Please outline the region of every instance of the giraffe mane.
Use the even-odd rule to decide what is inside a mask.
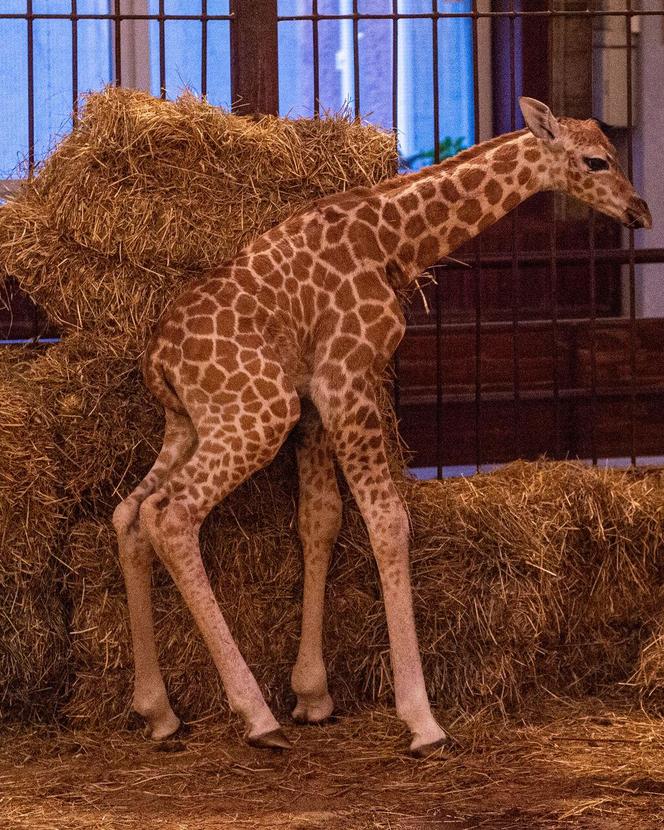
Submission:
[[[461,151],[457,154],[438,163],[407,174],[398,174],[371,187],[362,185],[354,187],[348,190],[327,195],[302,208],[296,215],[333,205],[342,209],[348,202],[354,203],[358,200],[395,191],[427,177],[432,175],[436,175],[445,170],[450,170],[459,165],[475,159],[501,144],[513,139],[527,131],[521,130],[492,138]]]

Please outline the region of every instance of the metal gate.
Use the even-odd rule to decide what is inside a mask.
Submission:
[[[0,3],[0,29],[13,26],[13,52],[25,62],[25,84],[11,92],[25,103],[25,174],[33,169],[39,145],[40,39],[48,27],[66,27],[70,104],[76,118],[86,26],[107,26],[110,78],[113,83],[150,88],[163,97],[172,97],[181,73],[199,94],[214,96],[227,77],[228,99],[238,112],[278,113],[288,103],[315,117],[324,115],[327,100],[347,100],[351,113],[397,131],[410,164],[433,162],[467,144],[521,126],[516,100],[521,93],[547,101],[556,113],[582,117],[595,115],[615,125],[615,142],[629,174],[650,204],[656,227],[651,233],[628,231],[562,197],[540,193],[454,255],[460,261],[433,268],[435,279],[408,311],[409,329],[397,356],[394,392],[403,435],[414,453],[413,464],[437,475],[541,455],[627,463],[659,462],[664,454],[664,190],[659,171],[664,130],[664,9],[660,2],[605,0],[231,0],[6,0]],[[12,290],[0,319],[6,339],[51,335],[40,312]],[[461,124],[458,135],[447,135],[448,124]]]

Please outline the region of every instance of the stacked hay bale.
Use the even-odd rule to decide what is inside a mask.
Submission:
[[[31,388],[38,387],[67,509],[68,528],[60,557],[72,652],[72,691],[64,710],[74,722],[89,725],[125,723],[131,696],[132,668],[125,596],[110,518],[113,509],[149,468],[160,444],[162,414],[143,388],[136,363],[146,338],[164,305],[188,278],[234,254],[247,241],[325,192],[377,181],[394,171],[393,138],[342,120],[310,122],[236,118],[188,97],[170,104],[127,90],[110,90],[90,98],[78,129],[64,140],[33,183],[0,210],[0,263],[68,334],[24,371]],[[654,606],[658,546],[663,538],[662,489],[654,477],[588,469],[578,464],[515,464],[495,474],[448,482],[416,483],[405,476],[387,396],[383,405],[385,431],[391,438],[390,460],[412,517],[416,612],[430,694],[438,704],[456,703],[470,711],[517,709],[527,694],[538,689],[585,691],[630,675]],[[289,702],[288,677],[297,649],[301,601],[301,564],[295,524],[296,473],[289,444],[270,467],[253,478],[216,509],[203,527],[202,548],[212,584],[239,645],[275,707],[283,713]],[[361,519],[345,494],[345,522],[330,574],[325,647],[333,691],[340,705],[391,697],[388,646],[378,580]],[[159,566],[154,577],[157,636],[165,675],[176,709],[187,718],[203,717],[226,706],[217,675],[180,598]]]
[[[49,427],[42,388],[26,380],[30,367],[39,359],[34,352],[6,347],[0,355],[0,496],[0,721],[8,717],[49,719],[68,685],[69,636],[66,627],[66,605],[60,590],[58,559],[65,529],[67,508],[61,497],[54,439]]]
[[[135,90],[111,89],[89,96],[78,126],[49,157],[33,183],[2,208],[0,234],[2,265],[64,331],[83,329],[96,335],[121,334],[142,348],[146,331],[154,325],[165,303],[194,275],[235,255],[246,243],[319,197],[354,186],[372,184],[396,172],[396,150],[393,136],[342,118],[291,121],[268,116],[258,119],[232,116],[187,94],[176,102],[160,101]]]
[[[664,535],[664,500],[655,480],[615,470],[592,470],[578,463],[516,463],[497,473],[446,482],[399,481],[413,524],[412,562],[416,612],[429,694],[436,704],[472,712],[516,712],[533,693],[595,693],[630,676],[656,611],[654,584],[659,567],[658,550]],[[284,715],[292,701],[288,680],[297,649],[301,603],[300,551],[294,524],[294,468],[287,452],[214,511],[203,530],[203,554],[210,579],[238,644],[277,711]],[[95,676],[78,673],[67,713],[88,723],[124,722],[130,700],[131,662],[125,598],[113,553],[113,532],[92,518],[75,527],[69,557],[78,563],[70,588],[75,611],[74,647]],[[331,567],[326,608],[325,654],[333,693],[342,710],[363,701],[392,700],[388,642],[377,574],[362,521],[346,495],[344,525]],[[200,718],[228,709],[216,672],[179,596],[162,569],[156,573],[156,628],[165,676],[176,710],[186,718]],[[88,597],[103,597],[103,602],[91,604]]]
[[[629,679],[641,645],[658,613],[657,585],[661,580],[661,548],[664,537],[664,494],[657,475],[636,476],[626,471],[593,469],[575,462],[516,462],[499,471],[453,482],[416,484],[409,500],[415,532],[413,564],[428,680],[439,690],[447,689],[442,700],[459,700],[465,708],[517,710],[526,695],[545,688],[557,694],[596,692],[608,684]]]
[[[144,390],[137,363],[147,337],[167,301],[192,277],[234,255],[248,241],[321,196],[357,185],[372,184],[395,172],[396,156],[394,137],[340,118],[321,121],[238,118],[187,96],[174,103],[158,101],[138,91],[110,89],[89,97],[77,129],[63,140],[32,182],[0,209],[0,267],[38,302],[67,336],[31,365],[25,383],[42,389],[41,413],[54,437],[61,493],[67,500],[68,542],[61,554],[72,642],[75,682],[68,710],[73,718],[98,712],[101,719],[127,698],[130,668],[124,594],[110,522],[112,510],[148,470],[160,445],[163,414]],[[261,507],[273,491],[273,480],[285,479],[287,496],[278,506],[292,505],[292,457],[287,450],[275,465],[278,471],[246,486],[236,497],[236,505],[254,504],[250,525],[268,528],[276,524],[261,517]],[[173,609],[178,601],[166,579],[156,606]],[[185,659],[169,658],[165,660],[180,668],[183,685],[190,686]],[[213,521],[207,547],[221,548],[220,534]],[[179,619],[169,642],[179,643],[182,623]],[[30,633],[22,630],[20,638],[28,648]],[[234,525],[242,544],[247,536]],[[292,533],[292,515],[287,515],[288,532]],[[198,663],[209,665],[201,652]]]

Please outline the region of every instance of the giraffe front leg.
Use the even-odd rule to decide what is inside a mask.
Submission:
[[[412,735],[410,752],[424,757],[447,741],[446,734],[433,717],[426,692],[414,619],[409,560],[409,524],[407,514],[393,481],[387,463],[380,423],[380,413],[376,404],[373,388],[356,377],[352,386],[340,394],[334,392],[348,403],[341,411],[330,406],[330,398],[323,387],[318,386],[316,403],[344,474],[366,524],[380,576],[389,635],[397,714],[406,723]]]
[[[302,416],[298,429],[297,457],[299,481],[299,500],[298,523],[304,562],[304,580],[301,636],[297,659],[292,672],[291,685],[297,697],[297,703],[292,713],[296,721],[306,723],[320,723],[332,714],[334,703],[328,691],[327,678],[322,652],[322,644],[325,584],[331,551],[340,528],[342,507],[336,479],[333,457],[319,417],[310,403]]]

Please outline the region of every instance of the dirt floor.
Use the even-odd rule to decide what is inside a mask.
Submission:
[[[186,733],[161,745],[146,742],[139,731],[109,733],[13,729],[5,731],[0,742],[0,829],[5,830],[41,830],[159,828],[288,828],[300,830],[368,828],[419,830],[426,828],[598,828],[604,830],[664,827],[664,722],[623,701],[572,703],[554,699],[534,713],[537,723],[502,723],[487,733],[478,721],[455,724],[456,746],[425,761],[408,758],[406,737],[393,712],[382,709],[353,714],[321,727],[287,727],[295,748],[287,753],[254,750],[243,744],[236,727],[208,721],[191,725]]]

